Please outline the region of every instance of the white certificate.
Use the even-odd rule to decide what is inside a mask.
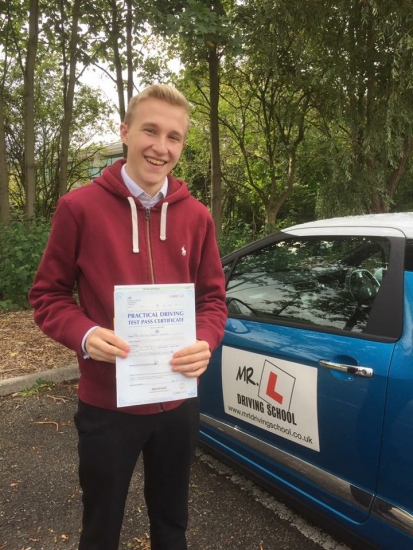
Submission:
[[[114,298],[115,314],[115,333],[128,344],[131,350],[126,359],[116,358],[117,406],[121,407],[170,401],[197,396],[197,380],[172,371],[170,363],[173,353],[196,342],[195,307],[194,284],[163,284],[161,285],[137,285],[115,286]]]

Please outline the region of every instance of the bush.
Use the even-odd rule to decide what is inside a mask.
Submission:
[[[221,256],[222,257],[243,246],[253,241],[258,237],[253,231],[249,225],[242,222],[240,222],[231,227],[224,227],[219,242],[219,248]]]
[[[14,221],[0,226],[0,310],[29,309],[28,292],[33,282],[34,276],[44,250],[50,230],[50,223],[40,219],[27,221]]]

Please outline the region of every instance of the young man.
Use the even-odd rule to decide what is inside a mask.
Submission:
[[[154,84],[131,100],[121,130],[122,141],[128,146],[127,159],[119,160],[89,185],[69,193],[59,200],[49,240],[30,294],[36,322],[46,334],[77,352],[80,369],[78,410],[74,418],[79,436],[79,474],[83,495],[83,521],[79,549],[84,550],[114,550],[118,548],[125,503],[131,478],[138,456],[142,452],[144,464],[144,492],[149,516],[152,550],[185,550],[188,513],[188,496],[190,465],[197,439],[199,414],[197,398],[117,409],[116,400],[115,358],[128,356],[129,347],[113,333],[114,304],[113,299],[114,285],[193,282],[195,286],[197,341],[176,353],[171,359],[171,368],[189,377],[198,377],[206,370],[211,354],[222,338],[226,316],[224,280],[211,216],[203,205],[191,197],[185,183],[174,178],[170,173],[180,159],[189,125],[189,104],[182,94],[172,87]],[[78,292],[79,305],[73,295],[74,289]]]

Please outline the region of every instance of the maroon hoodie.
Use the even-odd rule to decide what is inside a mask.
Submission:
[[[151,209],[146,209],[139,200],[131,196],[121,177],[121,167],[127,161],[121,160],[104,170],[103,175],[84,187],[70,192],[60,199],[53,219],[50,237],[29,295],[36,323],[50,337],[77,352],[80,370],[78,397],[85,403],[108,409],[116,409],[116,381],[114,364],[84,358],[81,349],[82,339],[89,329],[96,325],[113,330],[114,305],[113,300],[114,285],[181,283],[193,282],[195,286],[197,339],[207,341],[212,352],[222,340],[226,316],[224,276],[216,243],[213,220],[205,206],[191,196],[185,183],[168,174],[168,195]],[[122,408],[122,411],[134,414],[150,414],[177,407],[182,401]],[[74,289],[78,296],[78,303],[73,296]]]

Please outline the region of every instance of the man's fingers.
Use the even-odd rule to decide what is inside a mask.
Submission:
[[[208,343],[204,341],[197,341],[194,345],[184,348],[175,353],[171,362],[172,367],[174,372],[180,372],[186,376],[191,377],[198,377],[207,369],[211,355]]]
[[[115,335],[113,331],[99,327],[96,327],[88,336],[85,343],[85,348],[92,359],[114,363],[116,361],[116,357],[120,357],[125,358],[130,350],[128,345],[125,342]]]
[[[181,374],[190,378],[194,377],[198,377],[202,375],[206,370],[208,366],[208,363],[204,363],[202,364],[193,364],[175,368],[174,366],[173,370],[176,372],[181,372]]]

